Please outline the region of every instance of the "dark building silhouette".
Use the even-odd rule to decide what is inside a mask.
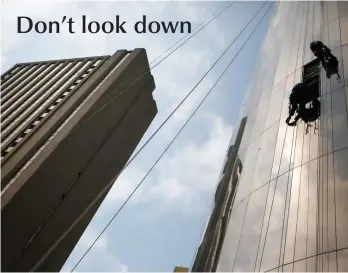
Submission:
[[[242,164],[238,156],[238,151],[247,120],[246,117],[241,121],[236,140],[233,145],[229,146],[224,166],[222,172],[220,181],[218,184],[215,195],[215,203],[204,235],[200,246],[199,246],[197,254],[192,268],[192,272],[205,272],[216,271],[217,264],[226,230],[227,228],[236,187],[243,169]]]
[[[150,73],[146,50],[136,49],[132,51],[120,50],[111,56],[104,56],[17,64],[1,76],[1,211],[1,240],[2,246],[1,257],[2,271],[14,271],[25,272],[33,269],[40,260],[105,187],[121,170],[129,159],[158,111],[152,93],[155,88],[154,79]],[[57,246],[35,271],[59,271],[70,254],[108,192],[106,191],[61,242]]]

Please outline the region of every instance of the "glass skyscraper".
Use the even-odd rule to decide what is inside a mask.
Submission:
[[[257,62],[255,66],[254,77],[249,87],[238,119],[248,118],[238,153],[243,169],[235,193],[228,225],[218,259],[216,271],[276,271],[280,272],[317,271],[348,271],[348,125],[347,118],[348,96],[348,2],[278,2]],[[310,82],[318,89],[320,104],[320,117],[308,127],[303,121],[292,127],[284,123],[288,115],[289,95],[294,85],[300,82]],[[341,81],[337,80],[335,74],[328,79],[324,70],[311,51],[309,45],[312,40],[320,40],[331,49],[333,55],[338,58]]]

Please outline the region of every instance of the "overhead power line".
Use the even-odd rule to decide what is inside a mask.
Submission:
[[[82,218],[94,204],[112,185],[114,181],[123,171],[134,159],[149,142],[153,137],[163,126],[168,120],[176,111],[188,97],[196,88],[205,77],[225,54],[235,41],[241,34],[256,16],[260,11],[266,3],[265,1],[262,6],[253,17],[240,33],[218,59],[212,66],[208,71],[179,105],[169,116],[149,139],[135,155],[131,159],[126,165],[106,187],[101,192],[91,203],[86,209],[67,230],[56,242],[50,249],[31,270],[32,271],[36,270],[41,264],[65,237],[72,229]],[[229,65],[230,66],[251,36],[255,31],[257,27],[265,16],[270,8],[274,4],[272,3],[267,11],[241,48],[238,52],[234,59],[233,59]],[[131,197],[147,176],[147,174],[131,195],[119,210],[112,220],[114,219]],[[177,136],[176,136],[169,145],[161,156],[156,162],[154,166],[152,167],[148,173],[151,171],[170,146],[175,140]],[[227,70],[227,68],[220,77],[218,81],[220,80],[223,75]],[[203,102],[202,101],[194,113],[195,113]],[[85,254],[84,257],[94,244],[94,243]],[[186,122],[184,126],[187,124],[191,118]],[[75,269],[79,263],[73,268]],[[210,91],[214,88],[217,82]],[[183,127],[179,133],[183,130]],[[101,236],[101,233],[97,239]],[[205,100],[208,95],[204,98]],[[82,261],[82,257],[80,261]]]
[[[110,225],[121,211],[131,198],[141,185],[165,154],[181,133],[192,118],[202,105],[207,98],[211,93],[215,87],[220,81],[236,58],[242,50],[264,18],[273,4],[273,2],[267,10],[254,29],[243,44],[237,53],[224,70],[214,84],[201,101],[174,137],[162,153],[148,171],[142,179],[137,186],[114,215],[105,227],[100,233],[77,263],[74,267],[71,272],[73,272],[76,268],[82,261],[95,244]],[[264,6],[262,5],[261,9]],[[260,9],[257,13],[261,10]]]

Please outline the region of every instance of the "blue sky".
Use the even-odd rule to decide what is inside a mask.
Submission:
[[[217,180],[245,92],[252,75],[254,64],[271,17],[274,12],[274,6],[224,77],[175,143],[120,214],[79,266],[76,271],[172,271],[175,265],[190,267],[209,214]],[[18,62],[102,55],[111,55],[118,49],[146,48],[149,60],[153,60],[181,38],[184,34],[137,34],[129,27],[144,14],[149,20],[164,21],[190,21],[193,28],[210,17],[212,13],[224,6],[228,2],[168,2],[54,1],[29,1],[9,0],[3,1],[2,14],[1,67],[2,73]],[[154,96],[159,112],[141,143],[146,140],[193,87],[264,2],[237,2],[202,31],[153,70],[156,86]],[[62,270],[70,270],[128,196],[164,149],[236,53],[266,9],[261,13],[193,94],[125,172],[120,176]],[[130,31],[126,34],[70,34],[65,31],[59,34],[16,34],[16,16],[28,16],[35,20],[60,20],[64,15],[79,20],[83,14],[96,21],[113,20],[115,15],[119,15],[127,22]]]

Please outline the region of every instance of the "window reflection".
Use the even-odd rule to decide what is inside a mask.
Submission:
[[[328,45],[331,50],[333,50],[340,46],[341,45],[340,40],[340,36],[339,19],[337,18],[329,22],[328,33],[329,31],[329,45]],[[336,5],[338,4],[336,3],[335,3]]]
[[[254,271],[258,245],[260,236],[264,213],[267,197],[268,192],[269,184],[266,184],[265,186],[253,193],[250,197],[246,214],[242,232],[238,249],[236,259],[233,271]]]
[[[232,270],[237,250],[239,240],[243,225],[243,222],[247,205],[248,199],[245,199],[238,204],[234,205],[231,215],[229,223],[221,253],[217,270],[219,272],[229,272]]]
[[[348,272],[348,249],[344,249],[337,252],[338,272]]]
[[[343,62],[344,70],[342,74],[344,75],[342,75],[344,79],[345,83],[348,83],[348,44],[346,44],[343,46],[342,47]]]
[[[333,158],[333,154],[329,154],[327,158],[328,158],[327,177],[327,200],[326,198],[327,206],[327,235],[325,236],[327,241],[327,251],[332,251],[337,249],[336,242],[336,205],[334,205],[338,202],[336,200],[337,196],[335,194],[335,187],[336,182],[334,179]]]
[[[329,81],[330,83],[330,92],[332,92],[344,86],[345,80],[344,81],[344,76],[342,58],[342,52],[341,47],[334,49],[333,51],[332,49],[332,54],[337,57],[337,58],[339,62],[339,69],[338,71],[341,76],[341,80],[339,82],[337,79],[337,75],[332,75]]]
[[[266,240],[267,230],[268,226],[273,202],[274,192],[275,192],[276,180],[274,180],[269,183],[269,188],[268,193],[265,210],[262,227],[260,239],[260,242],[258,248],[257,257],[255,265],[255,271],[260,271],[261,261],[263,257],[265,240]]]
[[[250,192],[252,188],[252,185],[254,176],[254,172],[252,171],[244,171],[246,172],[242,172],[241,179],[239,183],[236,195],[236,201],[239,201],[246,197]],[[260,147],[261,137],[260,137],[250,145],[247,152],[243,168],[246,170],[255,170],[255,167],[257,160]]]
[[[338,17],[338,6],[336,1],[330,1],[326,3],[328,8],[328,20],[329,22]]]
[[[298,261],[294,263],[293,272],[306,272],[306,260],[300,260],[302,261]]]
[[[343,45],[348,43],[348,13],[344,15],[346,16],[340,18],[340,28],[341,40],[341,44]],[[348,6],[346,1],[345,4],[347,6]],[[343,4],[343,1],[342,2]]]
[[[332,110],[333,132],[333,147],[335,151],[343,148],[348,147],[348,135],[347,110],[346,99],[345,88],[342,88],[332,93]]]
[[[299,204],[296,232],[295,256],[295,260],[306,258],[307,227],[308,221],[307,222],[308,216],[308,181],[309,163],[302,165],[301,174],[300,188],[299,197]]]
[[[279,265],[281,244],[282,236],[285,206],[286,202],[287,194],[289,174],[281,175],[277,180],[276,188],[273,199],[271,212],[266,238],[261,266],[261,271],[268,270],[276,267]]]
[[[293,272],[293,263],[283,266],[282,272]]]
[[[264,130],[268,129],[271,126],[277,121],[279,120],[281,111],[283,98],[285,85],[285,80],[284,80],[273,89],[271,96],[270,103],[269,102],[270,107],[268,108],[268,112],[264,128]]]
[[[348,220],[347,216],[348,206],[348,186],[348,170],[347,166],[348,158],[348,149],[345,149],[334,153],[334,163],[335,185],[336,216],[337,228],[337,249],[348,247]]]
[[[252,190],[255,190],[270,180],[270,174],[272,169],[272,165],[274,156],[275,145],[278,131],[279,121],[263,134],[262,139],[261,146],[259,150],[257,162],[256,167],[254,173],[255,173],[253,181],[253,185]]]
[[[308,221],[307,226],[308,230],[307,241],[307,257],[317,254],[319,252],[317,243],[319,233],[318,226],[318,213],[319,215],[318,206],[318,196],[319,192],[318,187],[318,174],[319,160],[314,160],[309,163],[309,170],[308,193]]]
[[[297,217],[299,198],[299,194],[301,178],[301,166],[294,169],[292,179],[291,194],[289,211],[288,224],[286,230],[286,240],[284,256],[284,263],[288,263],[293,262],[294,258],[295,239],[296,233]]]

